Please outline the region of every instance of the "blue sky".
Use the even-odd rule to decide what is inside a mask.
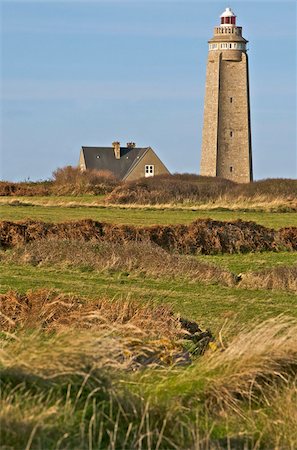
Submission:
[[[243,35],[249,42],[251,107],[254,174],[256,179],[271,177],[296,177],[296,2],[240,1],[228,3],[224,1],[124,1],[24,1],[1,0],[1,178],[12,180],[35,180],[49,178],[53,170],[64,165],[77,165],[80,147],[84,145],[110,145],[115,139],[123,142],[134,141],[140,146],[152,146],[171,171],[199,173],[205,76],[208,47],[206,42],[213,35],[213,27],[219,23],[219,16],[226,6],[231,6],[238,16],[237,23],[243,27]]]

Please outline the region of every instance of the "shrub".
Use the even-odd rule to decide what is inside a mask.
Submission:
[[[62,168],[59,168],[53,172],[53,180],[36,182],[14,182],[0,181],[0,196],[41,196],[58,195],[101,194],[109,193],[119,184],[115,177],[110,171],[104,170],[100,171],[92,170],[87,170],[82,172],[79,168],[71,166],[67,166]]]
[[[0,181],[0,196],[47,196],[51,194],[52,186],[52,181],[32,182],[21,182],[17,183],[2,181]]]
[[[233,182],[218,178],[198,176],[193,174],[176,174],[174,175],[162,175],[143,179],[125,183],[115,188],[113,192],[106,198],[106,203],[122,203],[155,204],[178,203],[201,201],[207,201],[211,199],[215,199],[223,195],[235,185]]]
[[[112,191],[113,188],[117,185],[117,181],[114,175],[109,171],[103,170],[105,171],[89,170],[81,171],[78,167],[66,166],[67,167],[59,168],[53,172],[53,193],[58,194],[83,194],[87,193],[92,194],[105,194]]]
[[[273,199],[277,197],[281,197],[291,199],[296,199],[297,195],[297,180],[291,179],[285,179],[278,178],[274,179],[265,179],[244,184],[238,184],[230,193],[231,197],[242,196],[248,198],[259,196],[265,196],[269,198]]]
[[[285,201],[296,201],[297,193],[297,181],[288,179],[269,179],[243,184],[236,183],[229,180],[212,177],[207,177],[190,174],[176,174],[172,175],[163,175],[124,183],[116,187],[106,199],[106,203],[119,204],[164,204],[168,203],[173,204],[215,202],[223,198],[227,202],[232,202],[239,199],[248,199],[253,200],[261,198],[262,201],[273,201],[277,198],[281,198]]]

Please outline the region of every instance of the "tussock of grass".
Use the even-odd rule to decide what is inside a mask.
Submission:
[[[222,342],[223,348],[211,353],[207,353],[187,368],[165,367],[160,371],[128,372],[126,362],[119,358],[120,331],[115,335],[104,334],[84,329],[73,331],[74,322],[68,326],[68,331],[45,334],[39,330],[19,329],[16,334],[2,335],[2,350],[0,354],[0,362],[4,387],[0,411],[2,443],[16,450],[30,444],[30,449],[47,448],[123,448],[146,450],[176,448],[180,449],[199,448],[254,448],[258,446],[271,449],[296,447],[296,386],[295,381],[297,366],[297,322],[291,319],[279,317],[247,330],[243,330],[229,343]]]
[[[256,272],[248,272],[242,275],[242,279],[240,282],[239,286],[243,288],[264,289],[269,289],[284,290],[288,291],[297,292],[297,265],[289,267],[284,266],[280,267],[277,267]]]
[[[166,305],[155,305],[151,302],[144,304],[130,300],[129,301],[104,299],[88,301],[77,297],[43,289],[44,290],[29,291],[25,294],[19,294],[13,291],[0,295],[0,324],[2,331],[11,332],[20,329],[42,329],[48,331],[62,331],[69,328],[82,329],[90,329],[108,330],[112,327],[124,327],[120,329],[123,335],[126,325],[129,332],[134,328],[134,333],[151,337],[158,337],[166,335],[169,339],[175,337],[181,332],[180,320],[174,315],[170,307]]]
[[[246,401],[250,402],[265,401],[265,393],[276,388],[277,383],[285,384],[290,380],[294,380],[297,374],[297,323],[296,319],[283,316],[278,316],[242,329],[226,343],[221,333],[218,339],[220,345],[216,351],[208,353],[206,357],[197,361],[194,365],[186,369],[181,373],[176,373],[169,382],[167,393],[165,388],[166,380],[160,377],[160,384],[155,387],[149,386],[150,391],[162,395],[160,389],[166,391],[166,397],[170,401],[170,392],[188,392],[191,404],[201,400],[201,388],[204,392],[203,398],[211,411],[218,412],[230,408],[236,410],[236,405],[240,405]]]
[[[238,404],[244,400],[259,403],[259,398],[265,403],[265,392],[276,389],[278,384],[286,383],[290,379],[295,379],[297,372],[297,324],[295,319],[289,319],[285,317],[276,317],[259,324],[251,329],[244,330],[237,336],[232,341],[223,352],[214,354],[208,361],[206,366],[209,371],[215,374],[210,380],[206,389],[207,403],[212,407],[224,409],[231,407],[236,410]]]
[[[121,271],[129,275],[144,275],[156,277],[187,278],[196,281],[211,282],[218,282],[227,286],[233,286],[236,278],[227,270],[221,269],[214,265],[201,262],[189,257],[169,253],[158,246],[148,241],[140,242],[127,242],[123,244],[83,242],[64,240],[59,241],[52,239],[32,242],[24,246],[0,253],[0,260],[9,263],[22,263],[42,266],[73,267],[80,267],[105,272]]]
[[[178,341],[189,334],[181,320],[171,310],[168,306],[156,305],[150,302],[144,305],[132,300],[125,301],[105,299],[86,301],[76,297],[59,294],[55,292],[46,290],[28,291],[22,295],[15,292],[0,295],[0,326],[2,331],[9,333],[30,330],[34,331],[34,335],[23,335],[21,347],[18,340],[6,343],[2,356],[2,362],[8,367],[22,366],[25,364],[34,365],[35,353],[32,349],[36,345],[37,350],[43,347],[44,369],[52,372],[58,368],[51,369],[47,359],[58,362],[58,366],[62,366],[62,372],[67,371],[66,365],[71,363],[67,359],[69,354],[74,365],[79,365],[81,359],[90,370],[111,366],[115,364],[122,368],[136,368],[143,365],[154,364],[167,364],[180,358],[185,362],[188,356],[182,351],[183,347]],[[44,343],[40,331],[46,332],[48,336]],[[202,352],[204,348],[201,340],[199,347]],[[207,347],[209,340],[208,336],[204,342]],[[79,330],[78,338],[74,337]],[[110,352],[105,351],[110,347]],[[67,350],[71,346],[71,351]]]

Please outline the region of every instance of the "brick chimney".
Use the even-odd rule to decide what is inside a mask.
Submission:
[[[116,141],[112,143],[112,145],[114,149],[114,154],[116,159],[120,159],[121,155],[120,142]]]
[[[127,148],[132,149],[136,147],[136,144],[133,142],[128,142],[127,144]]]

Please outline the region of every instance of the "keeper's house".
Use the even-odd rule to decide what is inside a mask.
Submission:
[[[151,177],[157,175],[166,174],[170,173],[151,147],[142,148],[136,147],[135,143],[132,142],[128,143],[126,147],[121,147],[119,142],[113,142],[111,147],[82,147],[80,153],[79,166],[82,171],[88,169],[110,171],[118,179],[128,181],[135,180],[144,177]]]

